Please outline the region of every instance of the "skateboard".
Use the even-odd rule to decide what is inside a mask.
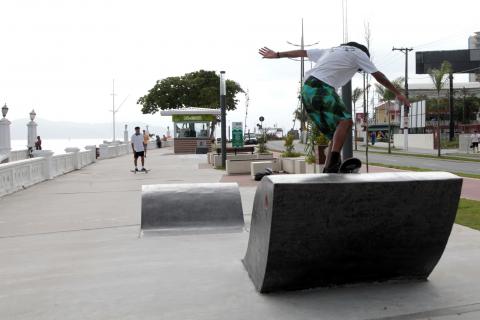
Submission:
[[[150,169],[147,170],[146,168],[144,171],[140,170],[137,171],[133,170],[129,170],[132,172],[136,174],[137,173],[143,173],[147,174],[150,170]]]
[[[362,165],[361,160],[360,160],[357,158],[350,158],[343,161],[339,169],[339,173],[358,173]]]
[[[273,172],[271,168],[266,168],[264,172],[260,172],[256,174],[255,175],[255,179],[253,180],[257,181],[260,181],[263,177],[267,175],[271,175]]]

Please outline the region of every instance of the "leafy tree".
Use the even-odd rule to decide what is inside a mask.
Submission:
[[[208,108],[219,108],[220,84],[220,77],[213,71],[198,70],[200,71],[188,73],[182,76],[170,77],[157,81],[153,88],[148,91],[148,94],[138,99],[137,104],[142,105],[142,114],[153,114],[160,110],[173,109],[178,109],[187,107]],[[236,98],[236,94],[244,91],[237,83],[231,80],[226,80],[226,110],[235,110],[238,102]],[[214,132],[216,124],[221,120],[217,119],[211,123],[210,138],[214,138]]]
[[[375,84],[376,90],[375,88],[376,93],[380,95],[382,101],[386,102],[387,101],[395,100],[396,99],[396,95],[392,91],[385,87],[377,83]],[[392,83],[396,89],[402,92],[404,91],[404,77],[399,77],[392,81]]]
[[[219,108],[219,89],[220,77],[213,71],[198,70],[194,72],[188,73],[182,76],[169,77],[162,80],[158,80],[152,89],[149,90],[147,94],[137,100],[137,104],[142,106],[141,113],[148,114],[154,114],[160,110],[171,109],[177,109],[186,107]],[[237,83],[231,80],[226,80],[226,104],[227,110],[235,110],[238,102],[236,98],[236,94],[244,91]]]

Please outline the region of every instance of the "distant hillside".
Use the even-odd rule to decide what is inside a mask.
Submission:
[[[38,124],[37,130],[37,134],[46,139],[83,139],[108,138],[112,136],[112,124],[110,123],[91,124],[87,123],[63,122],[51,121],[39,118],[34,121]],[[11,127],[11,139],[27,139],[27,124],[30,120],[24,119],[13,120]],[[161,135],[166,134],[166,128],[153,126],[149,125],[149,132]],[[123,122],[116,125],[116,133],[117,139],[123,139],[124,124]],[[139,126],[145,129],[146,124],[139,122],[127,123],[129,134],[133,134],[134,126]]]

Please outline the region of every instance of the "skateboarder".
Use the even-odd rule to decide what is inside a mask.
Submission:
[[[140,127],[136,126],[138,127],[135,127],[135,132],[136,133],[131,136],[131,143],[132,149],[134,156],[134,163],[135,167],[134,171],[137,172],[139,171],[137,165],[137,161],[140,156],[141,160],[141,164],[142,166],[141,171],[145,173],[146,170],[144,166],[144,138],[142,134],[140,132]]]
[[[305,74],[305,79],[302,89],[302,101],[309,116],[322,133],[326,135],[330,140],[324,172],[329,173],[337,173],[341,164],[340,152],[348,134],[351,134],[352,120],[351,114],[347,111],[343,102],[335,91],[350,81],[357,71],[363,71],[370,74],[381,84],[393,92],[398,100],[409,107],[411,102],[389,81],[383,73],[379,71],[370,60],[369,50],[364,46],[355,42],[349,42],[336,47],[325,49],[297,50],[281,52],[276,52],[266,47],[260,49],[259,53],[266,59],[305,57],[317,64]]]

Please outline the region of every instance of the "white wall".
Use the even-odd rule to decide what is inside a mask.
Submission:
[[[434,141],[433,134],[408,134],[408,147],[411,148],[431,150],[434,150]],[[394,134],[394,147],[404,149],[404,134]]]

